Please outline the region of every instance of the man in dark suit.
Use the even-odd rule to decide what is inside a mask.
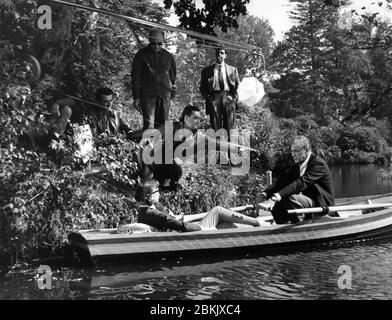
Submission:
[[[235,67],[225,64],[225,60],[227,56],[226,50],[222,48],[218,48],[216,51],[216,63],[207,67],[202,70],[201,76],[200,91],[206,102],[206,113],[210,115],[210,119],[211,127],[217,130],[224,128],[229,132],[232,128],[234,124],[234,115],[238,98],[237,90],[239,85],[239,78],[237,69]]]
[[[290,170],[288,174],[269,187],[262,193],[262,197],[267,200],[260,204],[260,207],[267,210],[272,210],[272,214],[277,224],[283,224],[289,222],[294,223],[299,222],[299,218],[295,215],[289,215],[286,210],[314,207],[334,205],[334,193],[333,184],[327,163],[320,157],[312,153],[309,139],[303,136],[297,136],[293,138],[291,145],[291,153],[295,162],[295,166]]]

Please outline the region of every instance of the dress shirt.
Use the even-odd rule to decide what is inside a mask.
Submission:
[[[221,89],[219,85],[219,67],[220,65],[217,62],[214,67],[214,77],[213,86],[214,90],[218,91],[222,90]],[[222,67],[223,78],[224,84],[224,91],[230,91],[230,90],[227,79],[226,67],[224,63],[221,65]]]
[[[307,168],[308,164],[311,154],[311,152],[309,152],[309,154],[303,163],[300,164],[300,177],[303,176]]]

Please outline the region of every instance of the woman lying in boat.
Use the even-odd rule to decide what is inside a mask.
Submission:
[[[159,183],[153,179],[145,181],[142,185],[138,186],[136,193],[136,200],[141,202],[139,209],[138,222],[149,225],[159,230],[172,230],[184,232],[216,229],[219,223],[223,222],[243,224],[254,226],[264,225],[265,223],[260,217],[260,219],[247,216],[218,206],[209,211],[200,222],[184,222],[181,215],[177,216],[171,213],[167,213],[161,204],[159,204]]]

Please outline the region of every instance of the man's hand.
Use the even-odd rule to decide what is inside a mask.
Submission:
[[[269,199],[259,204],[260,208],[268,211],[271,211],[276,203],[276,201],[271,200],[273,199]]]
[[[254,207],[253,212],[251,216],[254,217],[255,217],[259,216],[260,212],[263,208],[260,206],[260,202],[265,202],[267,196],[265,192],[262,192],[257,198],[257,203],[254,203],[253,206]]]
[[[264,202],[267,198],[267,194],[264,192],[262,192],[259,197],[260,202]]]
[[[249,215],[249,216],[253,217],[257,217],[259,216],[259,212],[261,209],[260,205],[258,203],[254,203],[253,205],[253,209]]]

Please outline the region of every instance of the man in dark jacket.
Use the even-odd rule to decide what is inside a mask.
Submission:
[[[62,129],[62,133],[64,133],[66,124],[70,121],[82,124],[89,124],[94,136],[98,135],[104,132],[115,134],[121,133],[126,134],[130,131],[129,127],[125,124],[120,115],[120,114],[112,109],[115,93],[109,88],[104,87],[97,89],[94,103],[83,105],[79,103],[75,99],[68,97],[63,98],[55,101],[52,106],[52,113],[59,112],[56,110],[63,110],[60,114],[60,119],[64,118],[62,115],[69,109],[69,118],[65,118],[64,121]],[[58,133],[55,137],[59,137]]]
[[[132,80],[132,93],[134,101],[134,105],[137,110],[140,110],[143,116],[143,129],[156,128],[163,124],[168,118],[170,104],[176,93],[176,65],[173,55],[166,50],[162,48],[164,40],[164,35],[163,31],[153,29],[150,33],[149,45],[137,52],[133,60],[131,76]]]
[[[234,122],[234,115],[238,98],[237,90],[239,85],[239,79],[238,72],[236,68],[225,63],[227,55],[225,48],[218,48],[216,51],[216,63],[203,69],[201,74],[200,91],[206,102],[206,114],[210,114],[210,119],[211,127],[217,130],[223,128],[229,131],[233,128]]]
[[[188,105],[184,109],[178,122],[166,122],[166,124],[159,127],[158,129],[163,140],[158,139],[152,143],[154,154],[158,154],[162,156],[161,161],[155,162],[149,165],[142,165],[141,169],[144,173],[145,177],[150,177],[151,172],[154,178],[158,181],[161,188],[164,188],[166,180],[170,180],[170,184],[168,190],[176,191],[180,188],[179,181],[183,173],[182,166],[183,160],[187,157],[186,150],[182,149],[181,155],[176,155],[176,150],[180,145],[184,148],[191,149],[195,160],[197,157],[197,131],[199,128],[201,116],[198,106]],[[182,138],[182,139],[175,137],[179,134]],[[166,130],[171,130],[171,132],[166,132]],[[183,138],[182,135],[188,136]],[[138,162],[142,163],[142,159]]]
[[[291,147],[291,151],[295,164],[288,174],[266,189],[262,194],[263,198],[267,200],[260,204],[260,207],[267,210],[272,210],[272,214],[277,224],[282,224],[291,221],[291,223],[299,222],[299,218],[295,215],[289,215],[286,210],[314,207],[334,205],[334,193],[333,184],[327,163],[320,157],[312,153],[309,139],[303,136],[297,136],[292,140]]]
[[[101,106],[104,108],[101,108],[95,105],[90,106],[84,110],[84,118],[86,122],[91,126],[92,132],[94,136],[99,135],[105,132],[113,134],[128,134],[130,131],[130,129],[125,123],[121,117],[119,112],[113,110],[113,101],[116,94],[109,88],[104,87],[100,88],[96,91],[96,104]]]

